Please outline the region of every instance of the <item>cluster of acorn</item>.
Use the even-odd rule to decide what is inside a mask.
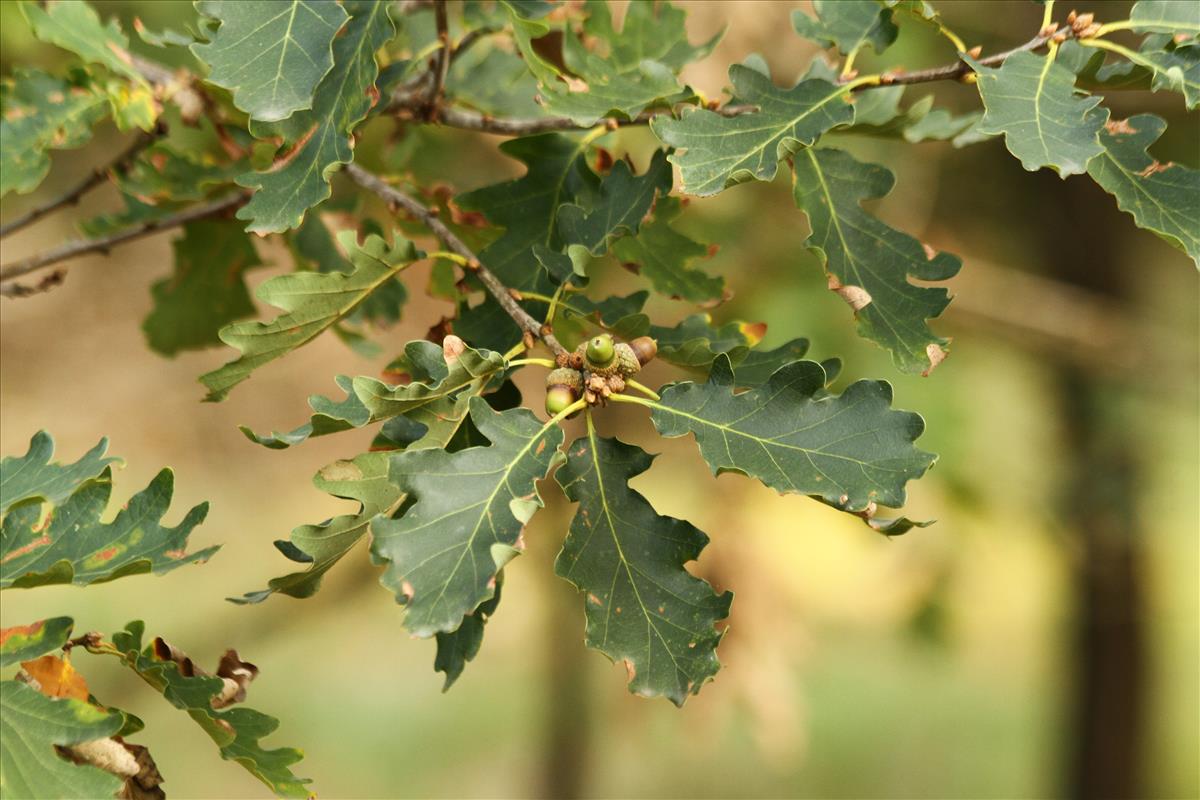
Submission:
[[[557,359],[558,367],[547,376],[546,411],[552,416],[561,413],[582,396],[590,406],[600,403],[613,393],[623,392],[626,387],[626,379],[636,373],[657,354],[657,342],[649,336],[639,337],[628,343],[614,341],[610,334],[600,334],[581,344],[574,352],[560,354]]]

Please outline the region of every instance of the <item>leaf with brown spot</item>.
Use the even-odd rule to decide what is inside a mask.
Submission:
[[[710,585],[687,572],[683,565],[697,558],[709,538],[686,521],[659,515],[645,498],[628,486],[630,480],[648,469],[653,458],[639,448],[614,439],[598,437],[590,424],[588,434],[571,444],[566,464],[555,474],[567,497],[580,504],[554,570],[585,594],[586,644],[626,666],[630,691],[647,696],[665,696],[679,707],[720,669],[715,650],[723,634],[714,625],[728,615],[732,592],[716,593]]]
[[[174,480],[171,469],[163,469],[147,488],[135,495],[110,523],[101,522],[112,491],[111,459],[102,458],[106,442],[102,442],[78,463],[65,468],[48,462],[53,452],[53,440],[43,432],[35,436],[27,456],[3,460],[6,500],[11,500],[0,521],[0,588],[23,588],[50,584],[71,583],[82,586],[146,572],[163,573],[183,565],[206,561],[219,547],[212,547],[193,553],[184,553],[189,533],[207,515],[207,502],[192,508],[180,524],[170,529],[160,524],[170,505]],[[76,487],[68,497],[63,495],[73,481]],[[99,474],[92,477],[97,466],[103,466]],[[29,501],[33,499],[49,499],[46,503]]]
[[[830,148],[810,149],[795,154],[793,198],[809,218],[812,233],[804,245],[818,257],[828,274],[829,284],[854,310],[860,334],[890,351],[894,364],[905,373],[927,373],[933,368],[927,346],[935,344],[944,351],[950,340],[936,335],[926,321],[939,315],[951,301],[947,289],[913,284],[909,278],[937,282],[955,276],[962,260],[944,252],[930,257],[925,245],[863,210],[861,202],[886,196],[894,185],[894,175],[882,166],[860,162],[848,153]]]

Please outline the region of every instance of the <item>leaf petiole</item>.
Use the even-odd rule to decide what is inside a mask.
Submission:
[[[626,385],[646,395],[656,401],[662,400],[661,399],[660,395],[654,391],[634,380],[630,378],[626,378],[625,381]]]
[[[447,251],[435,251],[427,254],[425,258],[434,259],[443,259],[455,263],[464,268],[468,266],[469,260],[459,254]]]
[[[536,365],[542,366],[548,368],[553,368],[557,366],[556,362],[550,359],[532,357],[528,358],[518,359],[507,362],[507,366]]]

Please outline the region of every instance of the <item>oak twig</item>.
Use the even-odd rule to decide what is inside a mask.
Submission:
[[[426,98],[424,112],[426,119],[433,121],[437,119],[440,106],[451,61],[451,46],[449,32],[446,0],[436,0],[434,8],[437,28],[437,34],[440,47],[437,53],[436,60],[432,68],[433,84]]]
[[[247,194],[237,193],[196,206],[189,207],[169,216],[145,222],[103,237],[72,241],[22,260],[0,267],[0,281],[7,281],[45,267],[92,252],[107,252],[111,247],[217,214],[245,202]]]
[[[954,63],[938,67],[912,71],[883,73],[878,83],[874,83],[856,86],[852,91],[860,91],[885,86],[905,84],[914,84],[944,80],[956,80],[971,72],[971,67],[966,61],[960,60]],[[977,59],[977,63],[987,66],[1001,63],[1011,56],[1020,52],[1035,50],[1048,44],[1056,34],[1052,32],[1039,34],[1022,45],[1000,53]],[[1069,38],[1070,34],[1069,29],[1060,33],[1065,33]]]
[[[353,162],[343,168],[349,177],[361,186],[377,195],[393,208],[401,208],[416,217],[435,234],[447,249],[467,259],[469,272],[473,273],[522,331],[537,339],[541,339],[555,355],[567,352],[549,329],[522,308],[506,286],[479,260],[477,255],[450,230],[431,210],[415,199],[386,183],[377,176]]]
[[[64,206],[76,204],[82,196],[93,188],[101,184],[111,172],[123,172],[140,152],[159,139],[166,130],[160,126],[149,132],[143,132],[126,148],[111,160],[95,168],[87,177],[58,197],[30,210],[25,214],[7,223],[0,226],[0,237],[4,237],[33,223],[43,217]]]

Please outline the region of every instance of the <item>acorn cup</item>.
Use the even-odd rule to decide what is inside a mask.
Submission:
[[[583,378],[579,371],[569,368],[557,368],[548,374],[546,382],[547,387],[545,404],[546,412],[551,416],[556,416],[578,400],[583,388]],[[577,415],[572,413],[568,419]]]

